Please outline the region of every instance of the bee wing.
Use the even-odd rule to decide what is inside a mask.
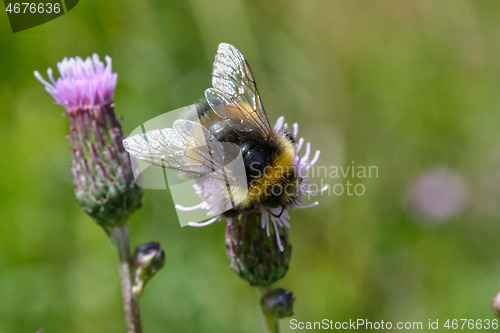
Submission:
[[[201,176],[221,172],[224,167],[224,149],[222,145],[205,127],[198,123],[190,120],[180,119],[175,121],[172,128],[157,129],[149,131],[143,134],[134,135],[123,140],[124,147],[132,156],[145,161],[151,164],[166,168],[177,170],[192,176]]]
[[[225,43],[220,43],[213,65],[212,80],[213,88],[206,89],[205,94],[208,103],[217,115],[226,120],[228,124],[241,130],[258,130],[266,137],[272,134],[272,130],[262,105],[261,101],[253,75],[247,62],[241,53],[232,45]]]

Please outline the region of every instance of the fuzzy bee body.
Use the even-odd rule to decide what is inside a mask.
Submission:
[[[186,116],[186,119],[176,121],[172,129],[156,130],[124,139],[125,149],[134,156],[156,165],[181,171],[192,177],[213,173],[223,169],[237,154],[241,154],[245,171],[247,188],[243,195],[227,198],[236,204],[225,215],[236,215],[243,210],[255,208],[258,204],[268,207],[287,207],[296,201],[301,180],[297,175],[294,158],[295,154],[295,142],[290,134],[283,132],[275,133],[271,128],[263,107],[250,69],[242,54],[230,44],[221,43],[214,62],[212,83],[213,87],[206,90],[205,95],[206,99],[197,105],[194,113]],[[232,176],[224,173],[225,178]]]

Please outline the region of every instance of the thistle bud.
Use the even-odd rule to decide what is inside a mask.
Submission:
[[[135,276],[133,290],[134,294],[138,295],[142,295],[145,283],[155,275],[159,269],[160,269],[164,266],[165,258],[164,252],[161,248],[159,242],[149,242],[136,247],[133,257],[135,268]]]
[[[261,215],[250,214],[245,214],[239,219],[234,218],[228,221],[226,231],[226,251],[231,263],[230,264],[231,269],[236,272],[239,276],[248,281],[252,286],[267,287],[283,277],[286,273],[288,269],[288,265],[291,254],[291,246],[288,241],[288,228],[283,228],[267,229],[267,231],[261,227]],[[275,239],[279,237],[280,243],[278,244]]]
[[[81,207],[100,225],[106,230],[110,228],[125,224],[130,214],[140,207],[142,193],[140,189],[135,183],[128,153],[124,149],[121,142],[123,135],[120,124],[115,116],[112,98],[117,80],[117,74],[111,71],[111,59],[106,56],[106,67],[95,53],[92,58],[82,59],[78,57],[69,59],[65,58],[57,65],[61,76],[55,81],[51,68],[47,71],[50,82],[46,81],[39,73],[35,72],[36,78],[45,85],[46,90],[53,96],[57,103],[65,107],[70,121],[70,141],[73,160],[71,170],[76,198]]]
[[[266,316],[271,316],[277,318],[281,318],[288,317],[293,315],[293,304],[295,300],[293,293],[284,289],[278,288],[273,290],[262,296],[261,301],[262,310]]]
[[[150,242],[143,244],[136,247],[133,258],[137,273],[136,275],[142,279],[146,279],[152,276],[160,269],[164,266],[164,252],[161,248],[159,242]]]
[[[499,292],[492,301],[492,307],[496,315],[500,317],[500,292]]]

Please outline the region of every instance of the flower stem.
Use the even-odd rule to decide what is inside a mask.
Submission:
[[[265,313],[263,307],[261,306],[262,313],[265,321],[265,332],[268,333],[279,333],[279,323],[278,318],[272,315],[269,315]],[[265,295],[270,291],[273,289],[270,287],[266,288],[260,287],[258,288],[261,299]]]
[[[124,310],[126,319],[127,333],[142,333],[139,304],[139,299],[133,295],[132,291],[133,275],[133,265],[130,252],[128,225],[124,224],[123,226],[110,228],[110,239],[118,252],[120,277]]]

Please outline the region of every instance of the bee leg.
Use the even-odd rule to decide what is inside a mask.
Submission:
[[[280,218],[283,213],[285,209],[283,206],[281,212],[277,215],[272,213],[271,211],[270,213],[271,215],[277,218]]]

